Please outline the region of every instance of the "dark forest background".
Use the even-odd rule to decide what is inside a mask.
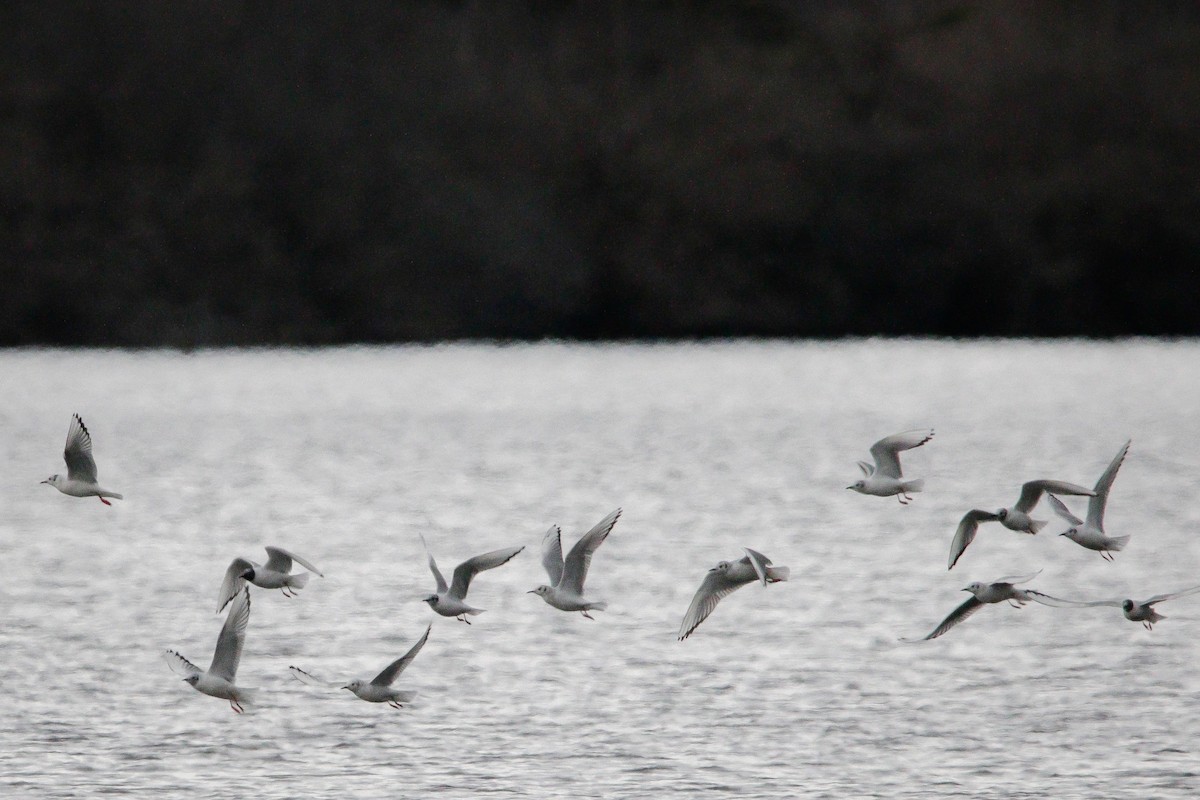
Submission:
[[[172,2],[106,2],[8,2],[0,12],[0,344],[173,345],[419,341],[456,338],[934,335],[1200,334],[1200,2],[669,2]]]

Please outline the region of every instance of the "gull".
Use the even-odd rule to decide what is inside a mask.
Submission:
[[[427,552],[430,567],[437,584],[437,592],[422,599],[436,612],[442,616],[455,617],[464,623],[471,624],[466,616],[482,613],[483,609],[473,608],[464,602],[471,580],[480,572],[498,567],[506,563],[523,550],[524,546],[497,550],[476,556],[458,565],[453,572],[453,583],[448,587],[422,535],[421,540]]]
[[[874,465],[861,461],[857,462],[865,477],[846,488],[863,494],[886,497],[896,496],[901,504],[906,504],[912,500],[908,493],[922,491],[925,479],[903,480],[899,458],[899,452],[921,446],[930,440],[934,434],[933,429],[918,429],[895,434],[881,439],[869,448],[874,460]]]
[[[225,574],[219,593],[217,614],[239,592],[247,581],[262,588],[272,589],[279,588],[285,596],[295,596],[295,592],[306,585],[310,577],[309,573],[290,573],[294,561],[321,577],[325,577],[318,569],[305,559],[279,547],[267,546],[268,561],[264,566],[239,557],[232,561]]]
[[[1130,621],[1141,622],[1146,629],[1152,630],[1154,623],[1166,618],[1153,608],[1157,603],[1200,592],[1200,585],[1175,592],[1156,595],[1143,601],[1136,601],[1130,598],[1095,601],[1080,601],[1064,600],[1041,595],[1031,598],[1046,605],[1058,607],[1071,606],[1088,607],[1111,606],[1121,608],[1125,617]]]
[[[1097,482],[1094,489],[1094,495],[1089,501],[1086,522],[1073,515],[1061,500],[1050,493],[1049,501],[1058,515],[1071,523],[1072,527],[1060,534],[1088,549],[1098,551],[1104,559],[1114,561],[1110,551],[1121,551],[1128,542],[1131,536],[1108,537],[1104,531],[1103,518],[1106,504],[1112,484],[1131,444],[1131,440],[1126,442]]]
[[[1002,508],[994,512],[976,509],[967,512],[960,521],[952,541],[947,569],[952,568],[975,537],[980,522],[999,521],[1005,527],[1013,531],[1035,534],[1045,525],[1047,521],[1034,519],[1029,515],[1045,491],[1069,495],[1095,495],[1094,491],[1067,482],[1054,480],[1035,480],[1024,483],[1017,503],[1011,508]]]
[[[1007,576],[990,583],[974,582],[967,585],[963,590],[971,592],[972,596],[951,612],[932,632],[918,640],[908,639],[900,639],[905,642],[930,640],[939,637],[983,607],[984,604],[991,604],[1007,601],[1015,607],[1019,608],[1041,593],[1016,588],[1017,584],[1028,582],[1038,575],[1041,570],[1026,576]]]
[[[105,498],[123,499],[123,495],[103,489],[98,485],[96,465],[92,453],[92,443],[90,435],[79,414],[74,414],[68,432],[64,452],[68,473],[66,477],[56,473],[40,483],[53,485],[59,492],[76,497],[84,497],[97,496],[104,505],[113,505]]]
[[[250,611],[249,589],[245,588],[235,599],[219,635],[212,662],[207,672],[201,670],[173,649],[165,651],[164,657],[173,671],[184,676],[183,680],[201,693],[228,700],[232,710],[239,714],[244,712],[243,703],[253,703],[257,690],[238,686],[234,683],[243,647]]]
[[[620,516],[622,509],[618,508],[607,516],[581,537],[564,560],[561,548],[561,530],[557,525],[551,526],[543,537],[543,565],[551,580],[551,585],[541,585],[527,593],[537,593],[547,604],[567,612],[580,611],[585,618],[595,619],[588,614],[588,610],[605,610],[607,602],[589,600],[583,597],[584,583],[593,553],[603,543]]]
[[[738,561],[722,561],[710,570],[695,594],[681,624],[678,636],[679,641],[686,639],[712,612],[722,598],[748,583],[760,580],[764,587],[769,583],[787,580],[790,572],[789,568],[771,566],[771,560],[762,554],[749,548],[743,548],[746,555]]]
[[[402,708],[402,704],[411,702],[419,692],[415,690],[392,689],[391,685],[415,658],[427,641],[432,627],[432,622],[421,638],[406,654],[389,665],[370,681],[355,679],[339,688],[351,690],[356,696],[365,701],[379,703],[386,702],[394,708]],[[289,670],[295,678],[309,685],[327,687],[338,687],[340,683],[324,681],[295,666],[289,666]]]

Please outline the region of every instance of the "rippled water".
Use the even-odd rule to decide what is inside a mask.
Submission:
[[[916,646],[895,639],[924,634],[963,599],[966,582],[1043,569],[1032,586],[1063,597],[1143,597],[1200,583],[1200,414],[1200,346],[1194,343],[966,343],[869,341],[831,344],[737,343],[702,346],[492,346],[206,353],[0,352],[0,427],[4,449],[0,584],[0,793],[12,797],[84,797],[145,791],[198,798],[385,797],[1189,797],[1200,787],[1200,595],[1162,605],[1168,619],[1149,633],[1114,610],[988,607],[943,638]],[[238,683],[262,688],[260,704],[243,717],[180,682],[159,656],[168,646],[207,666],[222,618],[212,614],[222,571],[236,554],[261,560],[263,544],[280,544],[308,557],[326,572],[295,599],[257,589]],[[1106,527],[1134,538],[1112,565],[1047,530],[1030,538],[987,525],[952,574],[944,570],[951,534],[966,508],[1010,505],[1024,480],[1047,476],[1091,485],[1127,437],[1134,445],[1114,487]],[[433,587],[417,534],[424,533],[445,571],[475,552],[524,542],[526,552],[478,580],[468,599],[487,610],[471,627],[438,617],[428,645],[398,684],[421,690],[421,706],[401,711],[295,683],[289,663],[332,678],[371,676],[416,641],[432,613],[418,600]],[[563,524],[565,546],[617,505],[626,512],[593,562],[588,592],[611,603],[595,622],[556,611],[525,591],[543,582],[537,546],[550,523]],[[792,568],[792,582],[733,593],[686,643],[673,636],[704,571],[746,544]],[[910,507],[845,491],[875,438],[919,425],[936,427],[936,439],[903,460],[928,486]],[[59,454],[71,412],[79,411],[92,430],[102,483],[126,495],[112,507],[60,495],[37,481],[63,469]]]

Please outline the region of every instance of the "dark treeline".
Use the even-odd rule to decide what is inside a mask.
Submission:
[[[409,341],[467,337],[835,336],[849,334],[1044,335],[1199,334],[1200,284],[1200,5],[1193,2],[670,2],[183,3],[131,0],[124,2],[13,2],[0,9],[0,344],[176,345]]]

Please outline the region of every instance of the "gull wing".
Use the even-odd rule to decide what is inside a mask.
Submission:
[[[1039,570],[1027,575],[1021,576],[1006,576],[996,579],[993,584],[1007,583],[1013,585],[1017,585],[1028,582],[1040,574],[1041,570]]]
[[[742,548],[747,555],[742,559],[753,567],[756,574],[764,587],[767,585],[767,567],[772,564],[771,560],[764,555],[749,548]]]
[[[1124,600],[1080,601],[1070,600],[1053,597],[1034,590],[1023,590],[1023,593],[1036,602],[1053,607],[1086,607],[1109,606],[1121,607]]]
[[[603,543],[622,513],[622,509],[618,508],[608,515],[582,536],[572,548],[564,560],[563,575],[559,585],[569,591],[582,596],[587,573],[593,553]]]
[[[714,569],[709,571],[694,596],[683,618],[678,636],[679,641],[686,639],[712,612],[722,598],[749,582],[732,580],[726,573]]]
[[[875,462],[875,471],[882,475],[898,479],[902,477],[898,453],[902,451],[915,448],[927,442],[933,437],[934,433],[932,429],[917,429],[896,434],[883,438],[869,448]]]
[[[93,483],[97,483],[97,471],[92,452],[92,441],[90,435],[81,418],[78,414],[74,414],[69,428],[64,451],[64,457],[68,470],[68,479]]]
[[[421,638],[405,655],[393,662],[376,676],[370,683],[379,686],[390,686],[412,661],[420,651],[427,641],[432,627],[432,622]]]
[[[873,465],[863,461],[856,461],[857,464],[865,477],[870,477],[874,469]]]
[[[1013,509],[1027,514],[1034,508],[1044,491],[1067,495],[1095,495],[1094,491],[1065,481],[1049,480],[1042,479],[1027,482],[1023,484],[1021,494]]]
[[[1151,605],[1168,600],[1200,592],[1200,586],[1185,589],[1174,592],[1156,595],[1144,601],[1141,605]]]
[[[561,548],[561,530],[559,526],[553,524],[544,535],[542,543],[542,564],[549,576],[551,586],[556,586],[560,583],[564,569],[564,563]]]
[[[465,598],[471,581],[475,575],[479,572],[495,568],[505,564],[523,550],[524,546],[500,549],[476,556],[462,563],[455,568],[450,589],[450,595],[459,599]]]
[[[952,569],[965,550],[973,542],[980,522],[989,521],[995,521],[1000,518],[997,514],[983,510],[975,509],[966,513],[960,521],[952,541],[948,563],[948,569]]]
[[[1078,526],[1083,524],[1083,520],[1077,517],[1069,510],[1065,504],[1052,493],[1048,493],[1047,496],[1049,502],[1055,513],[1073,525]]]
[[[917,641],[926,641],[939,637],[980,609],[984,604],[976,598],[972,596],[953,611],[929,634]],[[905,639],[901,641],[915,641],[909,639]]]
[[[219,591],[217,613],[221,612],[230,601],[242,590],[246,582],[241,576],[246,570],[255,567],[254,563],[239,557],[232,561],[226,572]]]
[[[288,668],[293,677],[305,684],[325,688],[334,688],[338,686],[340,682],[331,682],[320,679],[313,675],[295,666],[289,666]]]
[[[268,554],[268,560],[265,565],[265,569],[286,574],[290,572],[294,561],[319,576],[324,577],[322,573],[311,563],[303,558],[282,548],[268,545],[265,549]]]
[[[1101,531],[1103,530],[1103,517],[1109,492],[1131,444],[1131,440],[1128,440],[1098,480],[1095,486],[1095,494],[1089,502],[1087,516],[1087,524]]]
[[[434,557],[429,549],[423,534],[419,534],[423,545],[427,553],[429,566],[437,584],[436,590],[438,594],[442,594],[446,592],[448,587],[446,582],[436,564]]]
[[[162,655],[171,669],[178,674],[187,677],[194,675],[203,674],[201,670],[177,652],[173,650],[166,650]]]
[[[233,601],[227,619],[220,632],[214,654],[213,660],[209,668],[209,673],[233,683],[235,679],[243,646],[250,613],[250,594],[247,586]]]

